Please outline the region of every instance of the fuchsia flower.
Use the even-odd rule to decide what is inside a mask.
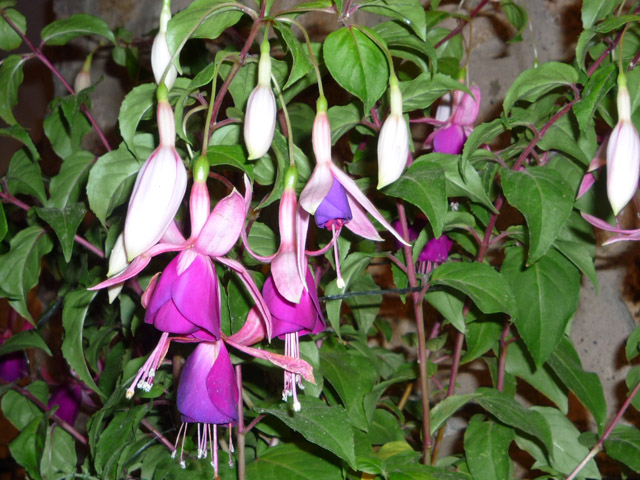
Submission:
[[[638,181],[640,174],[640,139],[637,131],[631,119],[631,110],[629,93],[626,86],[626,76],[621,72],[618,77],[618,93],[617,97],[618,117],[618,122],[611,134],[608,142],[606,163],[607,167],[607,195],[615,216],[625,206],[634,195],[638,187]]]
[[[318,100],[317,111],[313,126],[312,139],[313,148],[316,159],[316,165],[310,178],[300,196],[300,205],[304,211],[301,215],[301,221],[305,232],[309,214],[316,214],[320,209],[320,225],[332,230],[334,237],[334,243],[343,224],[359,236],[376,241],[383,240],[365,213],[367,212],[396,237],[401,243],[405,243],[400,234],[397,233],[359,188],[353,180],[333,163],[331,156],[331,145],[330,126],[327,111],[326,99],[322,97]],[[340,274],[339,266],[336,262],[338,287],[343,288],[344,282]],[[334,207],[337,211],[337,216],[332,219],[330,213]],[[347,204],[344,203],[343,192],[347,200]]]
[[[27,375],[27,365],[23,350],[10,353],[0,356],[0,378],[6,382],[14,382],[22,378]]]
[[[406,122],[403,116],[402,105],[402,97],[397,78],[393,74],[390,80],[390,114],[385,121],[380,131],[377,151],[378,155],[378,189],[390,184],[397,180],[403,172],[407,162],[409,153],[409,134]]]
[[[266,38],[261,45],[261,51],[258,69],[258,83],[250,95],[247,104],[244,127],[244,139],[249,154],[248,160],[257,159],[265,155],[271,146],[275,128],[277,110],[275,97],[271,88],[271,64],[269,44]]]
[[[428,240],[427,243],[418,256],[418,261],[425,262],[431,262],[437,264],[444,263],[447,259],[453,243],[449,237],[443,234],[442,236]]]
[[[49,409],[55,406],[59,406],[55,413],[55,414],[72,426],[75,422],[82,402],[82,387],[78,384],[74,385],[62,385],[54,389],[49,400],[48,405]]]
[[[168,90],[163,84],[158,89],[158,99],[157,116],[160,139],[160,144],[143,165],[136,179],[130,199],[124,230],[124,244],[129,262],[148,250],[159,241],[173,220],[185,194],[187,179],[187,173],[181,159],[175,149],[175,126],[173,112],[168,102]]]
[[[169,66],[171,59],[167,38],[167,27],[168,23],[171,18],[170,4],[170,0],[163,0],[163,6],[161,12],[159,24],[159,30],[153,42],[151,53],[151,62],[155,80],[158,86],[161,82],[165,71]],[[171,65],[164,79],[167,89],[171,89],[177,77],[177,70],[175,65]]]
[[[473,130],[473,126],[477,118],[481,100],[481,90],[475,85],[471,87],[472,96],[459,90],[455,91],[453,97],[453,104],[450,108],[447,104],[439,106],[434,119],[429,119],[428,123],[438,125],[432,134],[428,136],[424,146],[430,145],[434,152],[453,154],[460,154],[466,140]],[[451,112],[450,116],[445,120],[446,116],[446,112]]]

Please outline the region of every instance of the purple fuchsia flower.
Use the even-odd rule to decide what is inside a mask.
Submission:
[[[450,106],[445,103],[438,108],[435,119],[426,119],[423,121],[437,126],[433,133],[426,138],[425,146],[431,146],[434,152],[453,154],[460,154],[466,140],[473,130],[473,126],[477,118],[481,100],[481,90],[474,84],[471,88],[472,96],[457,89],[453,95],[453,104]],[[450,115],[447,119],[443,119],[449,111]],[[449,99],[443,97],[445,102]]]
[[[160,139],[160,144],[143,165],[136,179],[130,199],[124,229],[124,244],[128,262],[131,261],[148,250],[159,241],[173,220],[185,193],[187,181],[187,173],[180,157],[175,149],[175,124],[173,111],[168,101],[168,91],[165,85],[159,85],[157,93],[158,100],[157,117]]]
[[[211,453],[211,461],[215,471],[215,478],[218,478],[217,437],[217,426],[226,424],[230,427],[238,421],[238,410],[239,392],[234,370],[224,343],[220,341],[199,343],[193,352],[188,358],[180,376],[177,397],[177,404],[183,422],[178,435],[179,440],[181,431],[186,433],[188,423],[198,423],[198,458],[206,458],[208,443]],[[184,469],[185,465],[181,452],[180,464]],[[230,445],[230,454],[233,449]]]
[[[446,235],[441,235],[440,237],[429,239],[421,251],[417,258],[418,268],[422,273],[426,273],[430,271],[433,264],[437,265],[443,263],[447,260],[453,244],[452,240]],[[424,218],[417,218],[414,223],[408,226],[408,231],[409,241],[413,241],[417,239],[421,231],[426,227],[427,223]],[[391,224],[398,230],[400,230],[400,221],[396,220]],[[396,248],[401,248],[400,244],[396,243]]]
[[[316,165],[310,178],[300,195],[301,219],[305,233],[310,213],[316,216],[316,224],[320,227],[328,228],[333,232],[333,246],[337,245],[336,240],[343,225],[358,235],[376,241],[381,241],[382,239],[371,222],[367,217],[367,212],[396,237],[401,243],[405,243],[400,234],[391,226],[359,188],[353,180],[333,163],[331,156],[331,134],[329,120],[327,114],[327,103],[325,97],[320,97],[317,103],[317,113],[313,125],[312,140],[313,148],[316,159]],[[340,274],[339,264],[336,262],[337,281],[340,288],[344,288],[344,281]],[[339,258],[336,250],[335,257]],[[318,220],[318,210],[320,214]]]
[[[393,74],[390,78],[390,113],[383,125],[380,131],[377,151],[378,155],[378,189],[390,184],[397,180],[403,172],[407,162],[409,153],[409,134],[406,122],[403,116],[402,105],[402,95],[399,87],[397,78]]]
[[[244,140],[249,154],[248,160],[257,159],[265,155],[271,146],[275,129],[277,108],[275,97],[271,88],[271,64],[269,44],[266,37],[261,45],[261,51],[258,69],[258,84],[250,94],[247,104],[244,127]]]
[[[306,280],[307,289],[303,293],[298,303],[291,302],[282,296],[276,287],[272,275],[267,279],[263,287],[262,293],[272,316],[272,334],[285,340],[285,356],[298,359],[300,355],[299,348],[299,336],[307,334],[317,334],[325,329],[326,323],[321,311],[317,295],[317,289],[312,275],[307,269]],[[293,400],[293,411],[300,411],[300,404],[297,398],[296,385],[304,389],[300,374],[285,370],[284,379],[283,399],[285,402],[290,395]]]
[[[48,404],[48,408],[59,407],[54,414],[72,426],[74,424],[79,412],[80,406],[82,402],[82,387],[78,384],[72,385],[67,384],[56,387],[53,391],[49,400]]]

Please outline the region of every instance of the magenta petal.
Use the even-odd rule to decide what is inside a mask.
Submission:
[[[240,236],[241,230],[244,226],[245,214],[245,201],[242,195],[238,191],[234,189],[232,193],[218,202],[209,216],[202,229],[195,243],[195,249],[200,253],[215,257],[225,255],[234,245]]]
[[[228,354],[222,341],[212,343],[200,343],[189,357],[181,374],[177,397],[177,404],[179,412],[189,421],[216,424],[236,423],[237,419],[237,411],[238,393],[235,376]]]
[[[13,382],[22,378],[28,374],[25,358],[23,351],[17,351],[1,356],[0,359],[0,379],[1,379],[7,382]]]
[[[462,151],[465,140],[466,140],[463,128],[457,125],[451,125],[451,126],[438,130],[433,137],[433,148],[434,152],[450,154],[460,154]]]
[[[145,315],[145,322],[155,325],[153,326],[161,331],[171,333],[178,335],[185,335],[190,334],[199,329],[180,313],[180,312],[172,301],[168,301],[163,305],[152,315]]]
[[[64,384],[63,386],[56,388],[53,392],[48,403],[49,409],[57,404],[58,408],[54,414],[71,425],[73,425],[77,417],[81,403],[82,397],[82,390],[80,385],[76,385],[72,387]]]
[[[171,300],[172,296],[171,292],[172,286],[178,277],[177,272],[177,268],[179,256],[177,256],[168,264],[155,284],[155,286],[146,310],[145,321],[150,324],[150,317],[154,315],[161,307]]]
[[[430,239],[422,250],[418,258],[418,261],[430,261],[436,263],[442,263],[446,261],[449,255],[450,250],[452,246],[452,241],[445,234],[437,238]]]

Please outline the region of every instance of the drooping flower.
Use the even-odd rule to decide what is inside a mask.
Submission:
[[[160,16],[159,25],[159,30],[153,42],[151,53],[151,62],[155,80],[158,85],[160,85],[162,78],[170,63],[171,57],[167,40],[167,27],[168,23],[171,18],[170,4],[170,0],[163,0],[163,4]],[[177,70],[175,65],[171,65],[164,79],[167,89],[171,89],[177,77]]]
[[[313,126],[312,139],[313,148],[316,159],[316,165],[310,178],[300,195],[300,205],[306,214],[301,215],[303,224],[308,222],[308,214],[316,214],[320,209],[321,217],[320,223],[332,231],[335,239],[343,225],[362,237],[376,241],[383,240],[367,216],[367,212],[389,231],[402,243],[406,243],[399,233],[391,226],[359,188],[353,180],[333,163],[331,156],[331,138],[326,99],[322,97],[318,100],[317,111]],[[348,215],[342,197],[343,190],[346,195],[347,201],[351,216],[350,220],[344,221]],[[339,265],[335,264],[340,288],[344,287],[344,282],[340,276]],[[333,222],[327,213],[336,206],[338,211]],[[334,188],[335,183],[340,185]]]
[[[445,104],[438,107],[435,119],[426,119],[426,122],[437,126],[433,133],[426,138],[425,146],[431,146],[434,152],[453,154],[460,154],[466,140],[473,130],[473,125],[477,118],[481,100],[481,91],[477,86],[473,85],[470,90],[473,96],[457,89],[453,95],[453,102],[451,106]],[[449,111],[450,113],[449,118],[443,119]],[[449,99],[442,97],[446,101]]]
[[[418,257],[418,261],[425,262],[431,262],[437,264],[445,262],[449,255],[453,243],[447,235],[442,235],[439,237],[430,239],[420,253]]]
[[[379,189],[392,183],[400,177],[406,165],[409,153],[409,135],[407,125],[404,119],[402,109],[402,96],[397,79],[394,74],[390,79],[390,114],[385,121],[380,131],[377,151],[378,155],[378,183],[377,188]]]
[[[306,281],[308,289],[304,291],[298,303],[290,302],[279,293],[271,276],[266,281],[263,287],[263,296],[272,315],[272,334],[285,340],[285,355],[294,358],[299,358],[299,336],[307,334],[317,334],[325,329],[326,323],[321,311],[319,304],[315,282],[309,270],[307,270]],[[300,404],[297,398],[296,384],[303,389],[301,375],[285,370],[284,378],[283,401],[292,396],[294,411],[300,411]]]
[[[173,220],[186,191],[187,173],[180,157],[175,149],[175,126],[173,112],[168,102],[168,93],[166,88],[162,84],[158,88],[158,99],[157,116],[160,139],[160,145],[145,162],[137,176],[130,199],[124,230],[124,244],[129,262],[149,249],[159,241]]]
[[[18,380],[27,375],[27,365],[23,351],[16,351],[0,356],[0,378],[6,382],[13,382]],[[0,339],[0,345],[6,340],[1,338]]]
[[[261,45],[261,51],[258,69],[258,83],[248,98],[244,127],[244,140],[249,154],[248,159],[258,159],[265,155],[271,146],[275,128],[277,110],[275,97],[271,88],[271,64],[269,44],[266,38]]]
[[[56,387],[52,393],[48,403],[49,408],[56,406],[58,407],[55,414],[69,424],[73,425],[78,415],[82,399],[82,388],[79,384],[71,385],[66,384]]]
[[[607,148],[607,195],[615,216],[626,205],[636,192],[640,173],[640,139],[637,131],[631,119],[631,110],[629,93],[626,84],[626,76],[621,72],[618,77],[618,93],[617,97],[618,121],[610,136]]]

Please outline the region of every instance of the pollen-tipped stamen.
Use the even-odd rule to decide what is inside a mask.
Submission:
[[[132,383],[126,392],[126,398],[130,399],[134,396],[136,387],[148,393],[152,388],[156,371],[165,357],[170,343],[169,337],[169,333],[165,332],[164,331],[159,342],[143,365],[139,370],[137,375]]]
[[[337,278],[336,279],[336,283],[337,287],[342,289],[346,285],[342,276],[341,275],[340,265],[339,258],[339,247],[337,239],[341,229],[340,225],[336,231],[336,224],[331,222],[331,229],[334,240],[334,253],[336,273]]]

